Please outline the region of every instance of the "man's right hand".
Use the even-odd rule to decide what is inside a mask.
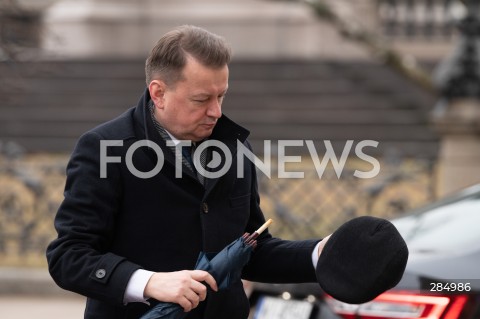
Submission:
[[[207,291],[207,287],[201,282],[206,282],[212,290],[217,291],[218,289],[215,279],[207,272],[200,270],[189,271],[185,270],[181,271],[164,273],[156,273],[152,275],[145,288],[144,294],[146,298],[153,298],[160,301],[167,302],[177,303],[183,308],[186,313],[197,307],[200,302],[206,299]]]

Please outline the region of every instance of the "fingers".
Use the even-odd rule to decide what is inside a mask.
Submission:
[[[207,272],[198,270],[192,271],[182,271],[167,273],[156,273],[150,278],[144,291],[144,296],[150,298],[154,298],[161,301],[177,303],[187,312],[197,307],[200,302],[205,300],[207,296],[207,288],[204,282],[208,284],[214,291],[218,290],[215,279]]]
[[[202,301],[205,299],[201,300],[199,296],[199,295],[194,292],[193,290],[189,290],[180,298],[178,302],[185,312],[188,312],[195,308],[199,305],[200,301]]]
[[[332,234],[329,235],[322,240],[319,244],[318,249],[318,256],[320,256],[326,243],[329,239]]]
[[[197,281],[193,280],[192,281],[191,286],[191,290],[199,297],[200,301],[204,301],[206,299],[207,293],[207,289],[205,285]]]
[[[192,278],[200,282],[205,282],[209,285],[212,290],[217,291],[218,291],[218,287],[216,281],[208,272],[200,270],[195,270],[193,271],[192,272]]]
[[[178,302],[185,312],[189,312],[190,311],[198,306],[200,302],[205,300],[207,296],[207,287],[201,282],[206,282],[213,290],[217,291],[217,287],[215,279],[207,272],[198,270],[193,271],[187,271],[190,279],[189,287],[182,292],[182,296],[178,300]]]

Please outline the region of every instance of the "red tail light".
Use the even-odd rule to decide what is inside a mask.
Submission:
[[[396,293],[384,293],[372,301],[361,305],[353,305],[344,303],[330,297],[326,299],[332,310],[346,319],[391,319],[395,318],[410,319],[458,319],[464,307],[467,300],[467,295],[424,295],[402,292]]]

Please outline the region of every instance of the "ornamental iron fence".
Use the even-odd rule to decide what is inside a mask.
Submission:
[[[360,215],[370,215],[388,218],[394,218],[413,208],[433,200],[435,184],[434,162],[416,159],[403,159],[393,162],[382,159],[380,174],[375,178],[363,180],[353,176],[356,164],[350,159],[339,178],[333,169],[327,169],[320,179],[314,168],[309,165],[293,168],[304,172],[304,178],[289,179],[276,177],[275,169],[270,178],[259,171],[258,175],[262,209],[267,217],[272,218],[276,221],[270,228],[273,235],[288,239],[300,239],[326,236],[347,220]],[[44,253],[46,246],[56,235],[53,226],[53,219],[63,196],[67,155],[24,155],[16,144],[0,143],[0,266],[31,266],[42,267],[46,265]]]

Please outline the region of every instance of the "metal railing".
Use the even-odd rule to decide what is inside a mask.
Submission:
[[[261,196],[261,207],[267,217],[273,218],[275,222],[271,227],[271,232],[276,236],[291,239],[316,238],[325,236],[347,220],[360,215],[370,215],[391,218],[401,215],[407,210],[421,205],[434,199],[434,168],[432,162],[415,159],[403,159],[393,164],[383,160],[380,175],[370,180],[362,180],[353,176],[354,167],[346,167],[338,179],[333,169],[327,169],[320,180],[313,166],[304,168],[305,177],[300,179],[277,179],[274,171],[269,179],[259,171],[259,188]],[[54,216],[62,199],[65,180],[65,167],[68,159],[67,155],[25,155],[15,143],[0,144],[0,266],[45,266],[45,248],[56,235],[53,225]]]
[[[353,176],[354,168],[346,168],[339,179],[333,169],[325,172],[320,180],[314,168],[306,171],[304,179],[269,179],[263,175],[259,175],[259,186],[262,197],[262,209],[267,216],[276,220],[275,224],[271,227],[273,232],[281,237],[295,239],[323,237],[332,232],[343,223],[352,218],[363,215],[370,215],[389,219],[394,218],[435,199],[435,183],[434,162],[429,160],[409,159],[404,159],[394,164],[383,162],[380,176],[365,181]]]
[[[61,156],[48,155],[24,156],[22,148],[13,143],[0,143],[0,265],[7,266],[37,266],[45,264],[45,248],[55,235],[53,224],[53,217],[63,196],[63,189],[65,181],[65,158]]]
[[[377,7],[379,20],[384,34],[391,37],[404,37],[414,39],[450,38],[455,30],[455,24],[465,13],[465,7],[460,1],[446,0],[380,0]]]

